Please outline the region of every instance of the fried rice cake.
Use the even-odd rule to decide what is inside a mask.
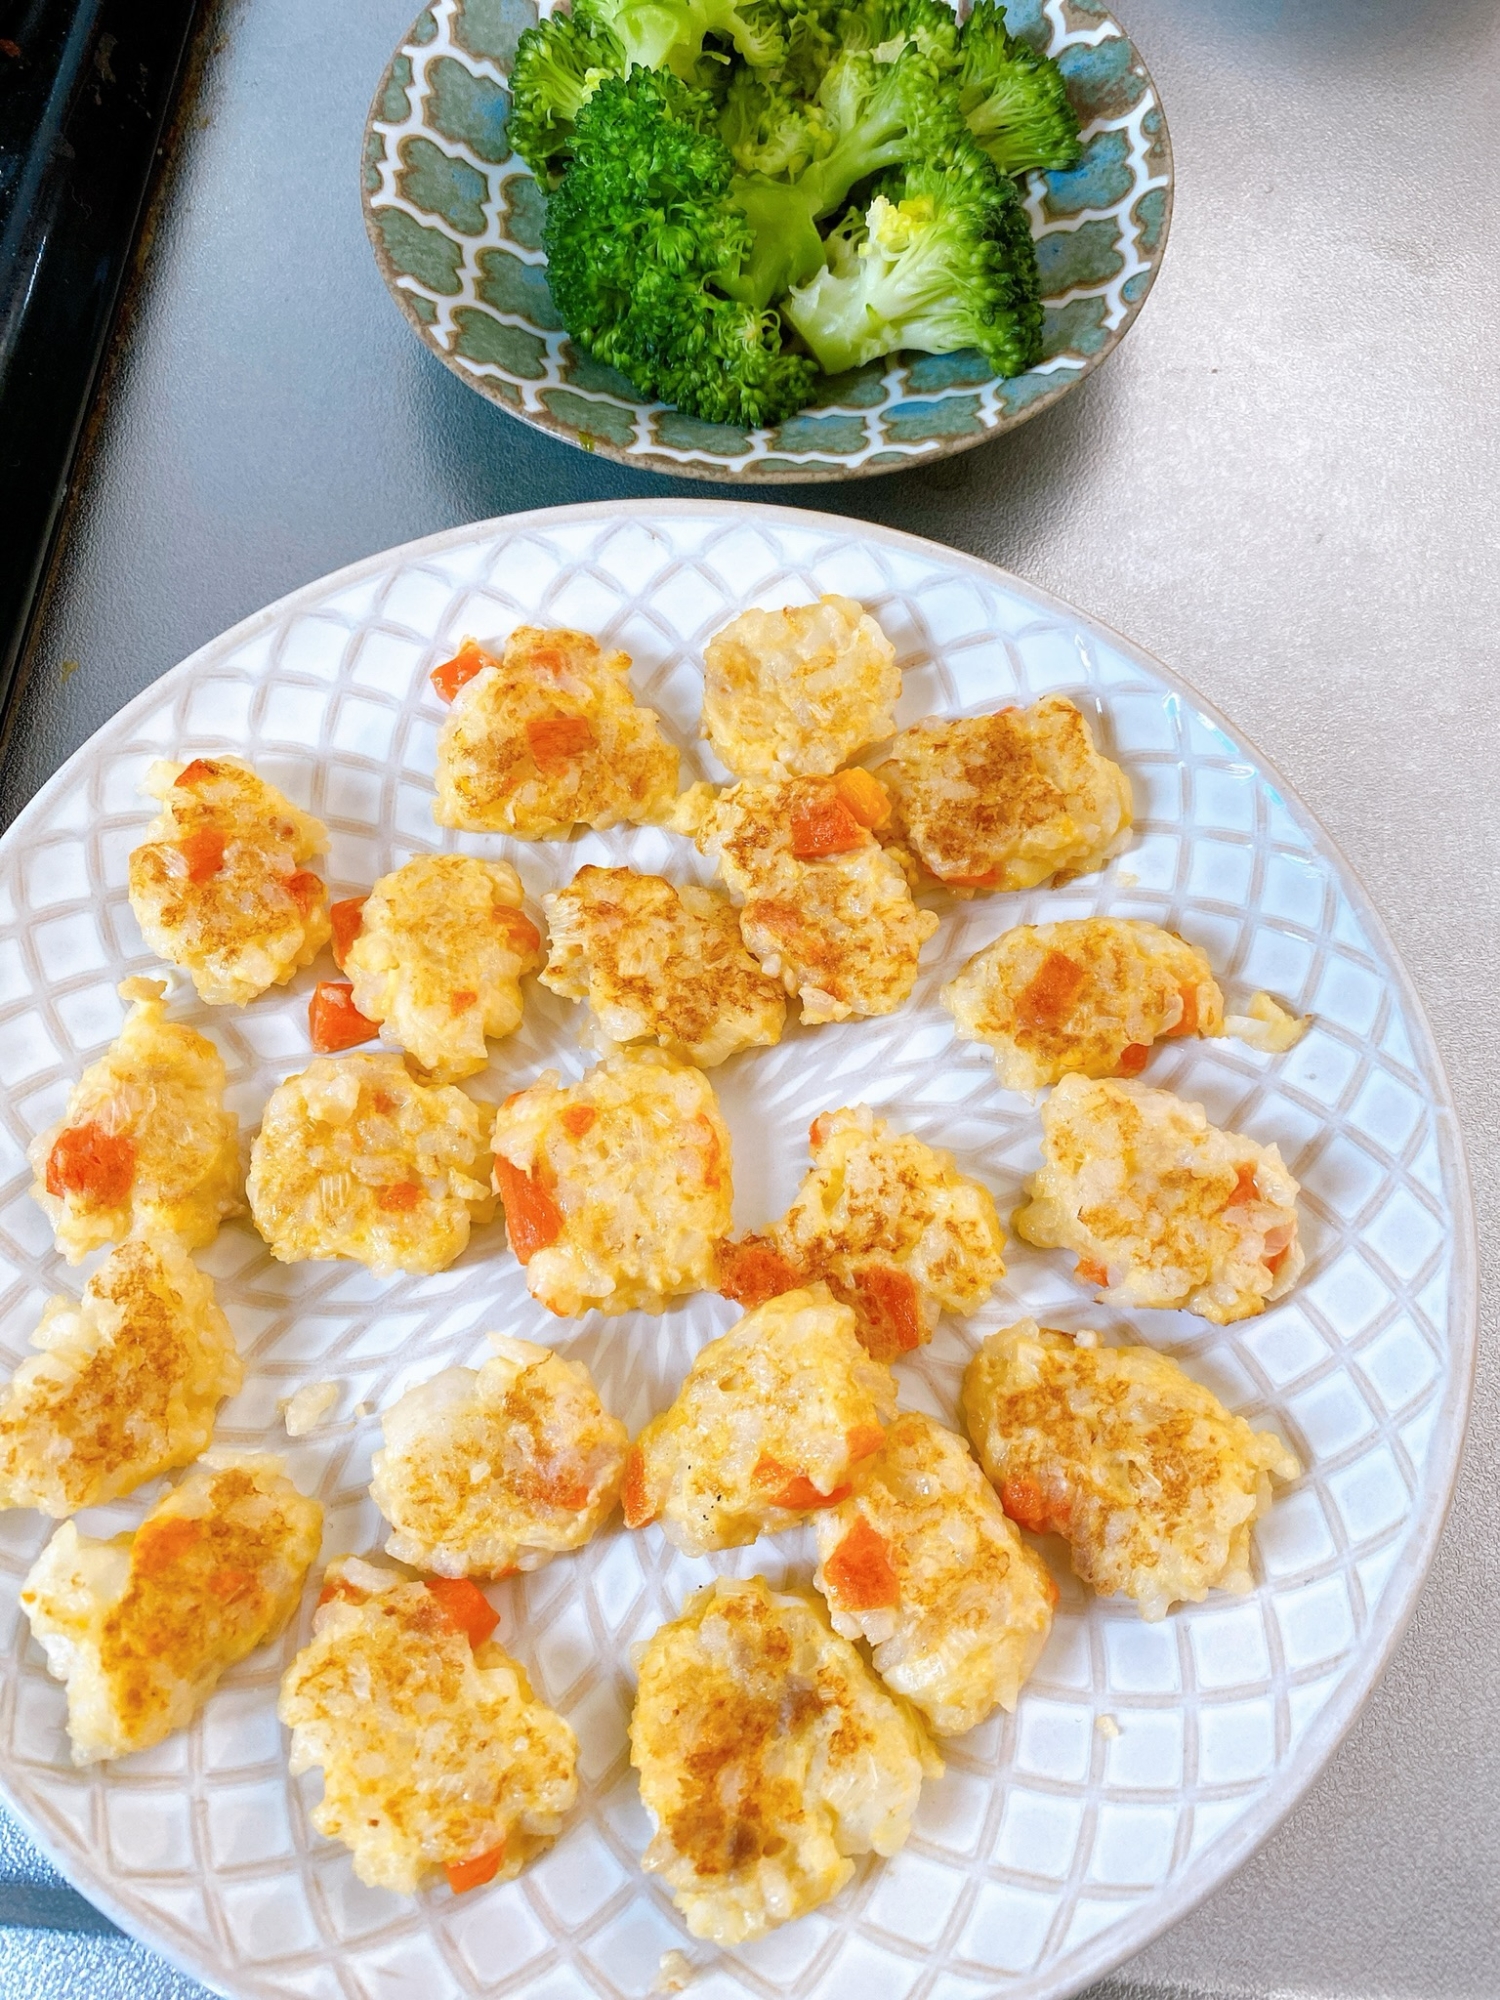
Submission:
[[[1049,1637],[1057,1591],[1043,1561],[1024,1544],[962,1438],[923,1414],[905,1411],[888,1427],[882,1449],[859,1467],[854,1493],[815,1520],[819,1566],[814,1577],[837,1632],[869,1643],[875,1668],[889,1688],[912,1702],[938,1736],[964,1734],[998,1707],[1011,1712]]]
[[[396,1054],[359,1054],[315,1060],[272,1092],[252,1148],[247,1190],[254,1224],[279,1262],[354,1258],[383,1276],[398,1271],[430,1273],[445,1269],[467,1246],[472,1222],[490,1219],[494,1200],[487,1182],[489,1113],[455,1086],[424,1084],[413,1077]]]
[[[704,656],[703,734],[726,769],[740,777],[773,780],[829,774],[895,732],[894,710],[903,686],[893,646],[875,619],[850,598],[828,593],[814,603],[773,610],[752,609],[741,613],[709,641]]]
[[[431,676],[439,694],[452,706],[438,738],[434,815],[439,825],[475,832],[497,832],[531,840],[561,837],[577,824],[597,829],[666,820],[677,788],[678,750],[662,736],[657,713],[636,703],[628,681],[629,658],[622,652],[603,653],[595,640],[579,632],[520,626],[497,655],[470,640]]]
[[[33,1507],[56,1519],[120,1498],[159,1474],[191,1463],[210,1446],[218,1404],[241,1388],[243,1371],[229,1324],[216,1301],[213,1284],[170,1238],[133,1238],[114,1249],[87,1282],[81,1299],[50,1298],[31,1340],[38,1352],[20,1366],[0,1398],[0,1508]]]
[[[309,1641],[283,1677],[277,1714],[291,1731],[290,1775],[321,1767],[324,1795],[310,1816],[317,1831],[351,1849],[354,1872],[367,1885],[409,1895],[444,1876],[456,1894],[513,1878],[554,1840],[577,1795],[577,1739],[567,1722],[534,1696],[525,1671],[491,1636],[499,1619],[477,1587],[467,1580],[418,1580],[350,1556],[329,1566]]]
[[[1097,750],[1089,724],[1075,704],[1061,696],[1047,696],[1028,709],[1010,707],[991,714],[947,720],[933,717],[900,733],[877,773],[894,797],[895,831],[928,874],[963,897],[982,891],[1026,889],[1051,878],[1078,875],[1100,868],[1125,842],[1132,823],[1132,794],[1126,773]]]
[[[1213,1588],[1242,1594],[1252,1588],[1251,1530],[1272,1504],[1273,1481],[1295,1480],[1301,1469],[1295,1456],[1272,1432],[1256,1432],[1168,1357],[1146,1346],[1105,1346],[1092,1330],[1069,1335],[1025,1320],[991,1335],[969,1365],[963,1387],[963,1413],[984,1467],[1010,1516],[1031,1532],[1061,1534],[1071,1543],[1073,1570],[1099,1594],[1125,1593],[1148,1620],[1162,1619],[1175,1602],[1201,1603]]]
[[[285,1476],[280,1458],[218,1451],[189,1473],[149,1512],[137,1530],[106,1541],[80,1535],[71,1519],[58,1528],[22,1586],[21,1603],[54,1677],[66,1682],[73,1763],[82,1765],[148,1748],[189,1723],[225,1671],[282,1631],[297,1604],[305,1574],[318,1553],[323,1511]]]
[[[737,911],[723,892],[622,869],[585,866],[567,886],[543,898],[550,934],[550,954],[540,982],[559,995],[588,1003],[600,1043],[615,1046],[651,1041],[681,1060],[708,1070],[744,1049],[778,1043],[785,1023],[786,1003],[782,986],[763,972],[743,943]]]
[[[1005,1088],[1032,1093],[1072,1073],[1092,1078],[1139,1075],[1156,1040],[1224,1033],[1224,999],[1205,954],[1176,935],[1144,920],[1096,917],[1011,929],[969,960],[940,996],[963,1039],[988,1043],[994,1052],[997,1077]]]
[[[187,1026],[166,1019],[163,983],[136,978],[123,981],[118,991],[131,1007],[119,1035],[103,1057],[88,1066],[70,1092],[63,1119],[37,1136],[27,1153],[35,1178],[31,1193],[53,1224],[58,1247],[72,1264],[102,1244],[121,1241],[132,1233],[173,1237],[188,1250],[211,1243],[223,1219],[243,1213],[237,1119],[222,1107],[228,1076],[215,1044]]]
[[[524,890],[510,863],[455,854],[417,856],[377,881],[367,897],[336,906],[344,938],[335,940],[337,960],[351,981],[353,1008],[380,1028],[382,1039],[407,1052],[427,1080],[451,1084],[482,1071],[489,1061],[489,1041],[502,1039],[519,1028],[524,1010],[520,979],[541,964],[541,935],[523,910]]]
[[[908,999],[915,983],[921,947],[939,926],[936,914],[915,906],[905,872],[874,836],[890,813],[886,792],[868,772],[853,769],[833,776],[772,783],[746,780],[720,793],[703,784],[684,793],[672,822],[713,861],[730,893],[740,902],[739,922],[745,943],[765,972],[801,1001],[802,1020],[809,1024],[892,1013]]]
[[[889,1362],[930,1340],[940,1311],[975,1312],[1004,1274],[1005,1234],[988,1190],[958,1171],[951,1155],[892,1128],[863,1105],[822,1113],[810,1127],[812,1167],[788,1212],[768,1228],[720,1247],[720,1291],[748,1307],[800,1286],[820,1281],[855,1311],[857,1335],[874,1357]]]
[[[671,1406],[647,1424],[630,1451],[622,1497],[628,1527],[658,1522],[670,1541],[689,1556],[747,1544],[761,1534],[794,1526],[847,1495],[855,1466],[880,1448],[884,1424],[894,1414],[896,1389],[888,1367],[869,1356],[855,1337],[853,1313],[820,1285],[778,1297],[756,1308],[700,1351]]]
[[[805,1595],[771,1591],[763,1578],[721,1579],[691,1600],[680,1617],[661,1628],[642,1650],[630,1732],[631,1756],[655,1830],[642,1866],[662,1876],[692,1935],[728,1946],[749,1941],[828,1902],[854,1875],[854,1856],[895,1854],[907,1839],[923,1778],[941,1776],[943,1766],[913,1711],[884,1688],[850,1643],[831,1629],[822,1607]]]
[[[371,1498],[393,1530],[385,1549],[398,1560],[446,1577],[496,1577],[540,1568],[558,1553],[579,1549],[593,1537],[617,1504],[629,1439],[624,1425],[604,1409],[587,1367],[531,1342],[491,1333],[492,1356],[477,1369],[452,1367],[407,1390],[382,1416],[383,1446],[373,1454]]]
[[[1190,1311],[1219,1325],[1258,1314],[1292,1289],[1306,1261],[1298,1239],[1297,1184],[1274,1147],[1211,1126],[1202,1107],[1138,1083],[1085,1078],[1066,1075],[1041,1108],[1043,1165],[1028,1185],[1028,1200],[1013,1213],[1012,1227],[1027,1243],[1074,1252],[1079,1279],[1120,1305]]]
[[[327,831],[320,821],[301,811],[239,759],[217,755],[183,764],[162,760],[151,764],[143,788],[163,808],[129,861],[129,901],[148,945],[164,959],[187,970],[205,1003],[243,1005],[310,963],[330,934],[325,884],[305,864],[327,850]]]
[[[510,1246],[524,1266],[529,1291],[555,1314],[572,1315],[589,1310],[663,1312],[671,1298],[715,1287],[715,1246],[728,1229],[732,1200],[730,1138],[711,1086],[701,1072],[653,1048],[612,1055],[568,1088],[552,1070],[502,1104],[494,1120],[495,1184],[503,1203]]]

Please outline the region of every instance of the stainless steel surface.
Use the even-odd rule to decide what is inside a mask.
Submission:
[[[888,522],[999,561],[1124,630],[1194,681],[1266,750],[1338,839],[1373,893],[1430,1011],[1465,1122],[1480,1212],[1487,1330],[1500,1281],[1488,1230],[1500,1207],[1500,1020],[1491,998],[1500,937],[1500,784],[1492,691],[1500,684],[1500,379],[1491,352],[1500,317],[1500,26],[1491,0],[1120,0],[1168,108],[1180,179],[1172,241],[1154,297],[1117,356],[1063,405],[1013,436],[936,469],[840,488],[780,489],[776,498]],[[0,795],[6,818],[110,712],[196,645],[270,599],[354,557],[464,520],[567,500],[696,490],[624,472],[532,433],[464,390],[412,340],[377,278],[359,219],[358,142],[368,97],[417,0],[240,0],[226,9],[74,523]],[[1488,1337],[1451,1525],[1407,1640],[1371,1705],[1310,1795],[1255,1860],[1094,1999],[1159,2000],[1170,1994],[1493,2000],[1500,1987],[1500,1737],[1490,1714],[1500,1639],[1500,1365]],[[146,1953],[117,1938],[0,1932],[0,1997],[188,1996]],[[72,1903],[37,1915],[0,1885],[0,1921],[57,1923]],[[25,1854],[3,1850],[0,1877],[25,1887]]]

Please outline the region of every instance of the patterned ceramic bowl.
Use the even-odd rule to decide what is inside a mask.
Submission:
[[[1165,247],[1172,202],[1171,146],[1157,94],[1137,50],[1098,0],[1011,0],[1009,27],[1060,60],[1085,133],[1084,160],[1073,172],[1031,175],[1026,196],[1046,295],[1043,360],[1010,381],[997,378],[976,352],[891,357],[825,383],[822,399],[779,426],[752,431],[702,421],[641,397],[623,376],[581,354],[565,334],[548,291],[541,242],[544,198],[507,141],[509,69],[520,34],[539,17],[536,0],[432,0],[393,59],[374,98],[364,152],[364,207],[376,258],[392,293],[425,344],[468,385],[533,425],[626,464],[708,479],[796,482],[868,476],[965,450],[1051,406],[1117,346],[1148,293]]]

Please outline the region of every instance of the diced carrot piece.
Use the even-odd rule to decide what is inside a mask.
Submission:
[[[175,1515],[143,1526],[137,1533],[132,1549],[132,1568],[142,1576],[158,1576],[178,1561],[202,1539],[202,1523],[192,1516]]]
[[[917,1287],[908,1274],[892,1267],[875,1265],[860,1269],[853,1278],[860,1339],[876,1359],[888,1359],[896,1354],[907,1353],[922,1344],[924,1330]]]
[[[1290,1252],[1291,1244],[1287,1243],[1273,1254],[1268,1254],[1265,1259],[1267,1268],[1273,1277],[1279,1274],[1281,1268]]]
[[[823,1564],[824,1580],[840,1610],[856,1611],[895,1606],[900,1602],[900,1583],[887,1542],[861,1513]]]
[[[639,1446],[632,1446],[627,1457],[621,1492],[622,1511],[627,1527],[638,1530],[656,1517],[646,1492],[644,1458]]]
[[[874,830],[889,820],[891,808],[889,795],[879,780],[863,769],[855,768],[839,772],[834,779],[835,787],[843,803],[862,826]]]
[[[1107,1267],[1095,1260],[1080,1257],[1075,1266],[1075,1274],[1081,1282],[1103,1289],[1108,1288],[1109,1278]]]
[[[865,844],[868,837],[866,829],[837,794],[831,791],[816,795],[794,807],[790,823],[792,852],[799,859],[815,859],[850,851]]]
[[[1006,1478],[1000,1488],[1001,1504],[1007,1515],[1021,1526],[1035,1532],[1065,1532],[1066,1519],[1059,1523],[1054,1509],[1048,1501],[1037,1481],[1029,1476]]]
[[[435,668],[430,675],[430,683],[444,702],[451,703],[462,688],[494,661],[474,640],[465,641],[457,655]]]
[[[325,1580],[317,1600],[318,1608],[332,1601],[337,1600],[359,1603],[364,1601],[366,1593],[358,1589],[344,1578],[333,1580]]]
[[[1226,1201],[1225,1208],[1248,1204],[1261,1198],[1255,1175],[1255,1169],[1241,1164],[1237,1169],[1235,1186]]]
[[[851,1464],[878,1453],[884,1442],[884,1431],[878,1423],[853,1426],[845,1434]]]
[[[341,971],[346,970],[346,958],[350,948],[362,929],[362,912],[368,898],[361,896],[341,900],[330,905],[329,915],[332,932],[331,949],[335,961]]]
[[[455,1018],[466,1012],[478,1003],[478,995],[476,991],[469,989],[457,989],[450,994],[450,1012]]]
[[[513,948],[523,955],[529,955],[540,950],[541,934],[533,922],[519,908],[497,903],[494,907],[495,921],[504,929],[510,931]]]
[[[1018,997],[1015,1013],[1023,1025],[1036,1029],[1054,1029],[1058,1027],[1078,996],[1088,977],[1086,970],[1060,951],[1048,949],[1037,971]]]
[[[794,1472],[770,1456],[763,1454],[753,1469],[752,1477],[756,1485],[765,1488],[774,1487],[778,1489],[769,1495],[771,1505],[790,1510],[811,1510],[828,1508],[841,1502],[852,1490],[848,1484],[839,1485],[829,1494],[822,1493],[802,1472]]]
[[[1183,1037],[1197,1034],[1199,1027],[1199,1008],[1197,986],[1185,985],[1178,989],[1183,1007],[1182,1016],[1173,1027],[1165,1031],[1162,1039]]]
[[[445,1864],[445,1872],[451,1888],[455,1894],[461,1894],[491,1882],[503,1864],[506,1850],[503,1840],[497,1846],[478,1856],[462,1862]]]
[[[174,781],[174,786],[186,789],[193,789],[204,780],[218,775],[220,768],[219,764],[212,760],[195,758],[186,765]]]
[[[377,1205],[380,1210],[392,1213],[409,1213],[418,1205],[422,1196],[422,1190],[419,1184],[408,1180],[381,1186],[377,1195]]]
[[[496,1154],[495,1179],[504,1210],[509,1241],[518,1261],[525,1265],[536,1251],[547,1248],[558,1239],[563,1227],[563,1216],[551,1192],[531,1173],[523,1172],[502,1154]]]
[[[318,897],[324,886],[320,877],[312,871],[301,870],[286,879],[285,886],[305,916],[315,905]]]
[[[208,1588],[210,1593],[223,1604],[227,1605],[240,1601],[253,1594],[259,1588],[259,1579],[254,1572],[230,1566],[224,1566],[213,1571],[208,1578]]]
[[[378,1034],[378,1025],[361,1014],[354,1005],[352,985],[335,982],[319,982],[315,987],[309,1006],[309,1029],[313,1048],[320,1053],[333,1053],[369,1040]]]
[[[570,1105],[563,1113],[561,1121],[566,1131],[575,1138],[580,1138],[588,1132],[597,1119],[597,1110],[592,1104],[580,1104]]]
[[[809,1128],[809,1141],[812,1148],[817,1149],[824,1143],[832,1127],[832,1113],[825,1112],[819,1114],[812,1122]]]
[[[583,755],[594,746],[596,739],[594,729],[586,717],[573,715],[557,715],[528,721],[525,726],[527,741],[534,762],[544,774],[554,774],[565,768],[569,762]]]
[[[60,1199],[72,1194],[94,1207],[117,1207],[128,1199],[134,1179],[136,1145],[128,1135],[110,1133],[95,1121],[60,1132],[49,1153],[45,1173],[46,1192]]]
[[[1116,1064],[1115,1075],[1122,1077],[1131,1077],[1139,1074],[1144,1068],[1149,1058],[1151,1050],[1149,1045],[1133,1044],[1126,1047],[1122,1052]]]
[[[932,871],[941,882],[951,887],[996,887],[1001,879],[1001,871],[996,867],[974,874],[943,874],[935,869]]]
[[[718,1289],[722,1295],[751,1309],[798,1287],[802,1276],[781,1253],[765,1242],[749,1237],[739,1243],[721,1242],[718,1251]]]
[[[178,845],[187,865],[188,880],[196,885],[206,882],[219,872],[223,863],[226,845],[226,835],[215,828],[199,828],[188,834]]]
[[[468,1579],[424,1578],[427,1588],[436,1600],[444,1620],[451,1628],[464,1632],[472,1647],[477,1647],[490,1637],[499,1622],[499,1616],[475,1584]]]

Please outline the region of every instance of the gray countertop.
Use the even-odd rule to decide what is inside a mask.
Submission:
[[[929,470],[841,486],[780,487],[771,498],[890,523],[994,560],[1124,630],[1194,682],[1264,748],[1341,843],[1391,929],[1430,1013],[1465,1125],[1480,1212],[1486,1326],[1468,1449],[1448,1532],[1406,1641],[1364,1715],[1303,1804],[1237,1877],[1094,1996],[1474,1996],[1500,1993],[1500,1737],[1489,1713],[1500,1646],[1500,1374],[1493,1343],[1500,1014],[1484,1001],[1500,946],[1500,741],[1491,694],[1500,687],[1500,148],[1500,15],[1485,0],[1119,0],[1167,107],[1179,175],[1172,238],[1155,294],[1119,354],[1058,408],[1016,434]],[[121,339],[0,793],[4,819],[112,712],[194,647],[266,602],[358,556],[470,519],[581,499],[736,491],[636,475],[533,433],[469,392],[414,341],[379,281],[360,219],[357,155],[369,97],[418,0],[228,0],[184,128],[148,265]],[[0,1995],[6,2000],[183,2000],[201,1990],[104,1925],[5,1824],[0,1852]]]

